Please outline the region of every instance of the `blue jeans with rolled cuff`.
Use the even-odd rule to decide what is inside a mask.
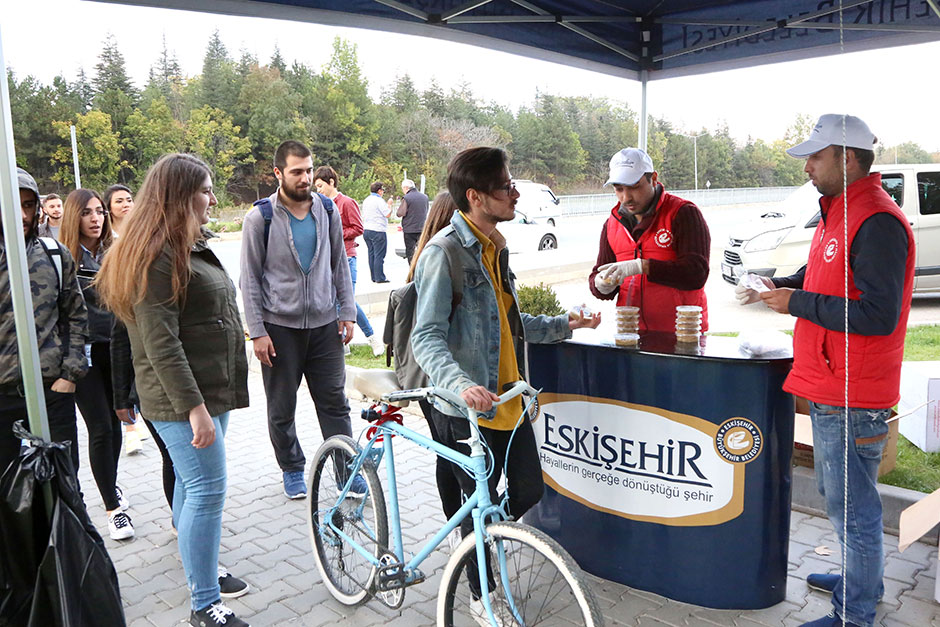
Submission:
[[[824,496],[829,518],[845,548],[845,594],[841,584],[834,590],[832,601],[837,615],[858,626],[871,627],[874,622],[877,604],[884,591],[883,579],[884,563],[882,506],[877,487],[878,468],[888,437],[887,419],[891,409],[870,409],[848,408],[848,446],[847,473],[845,469],[845,408],[810,402],[810,410],[813,432],[814,464],[819,492]],[[847,532],[843,538],[843,523]],[[847,507],[845,502],[847,487]]]

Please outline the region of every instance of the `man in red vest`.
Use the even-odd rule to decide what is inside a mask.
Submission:
[[[772,310],[797,317],[794,335],[794,363],[783,389],[808,399],[812,422],[817,484],[827,504],[827,513],[844,547],[844,574],[810,574],[807,579],[808,586],[833,593],[834,610],[829,616],[807,623],[803,627],[833,627],[842,625],[872,627],[877,605],[884,591],[883,574],[884,566],[882,508],[877,486],[878,467],[888,436],[887,418],[898,399],[905,333],[911,304],[915,262],[915,241],[907,218],[882,188],[880,173],[870,174],[875,138],[865,123],[857,117],[829,114],[822,116],[807,141],[787,150],[792,157],[806,158],[805,171],[820,193],[821,218],[812,241],[807,265],[794,276],[762,280],[771,289],[758,295]],[[757,292],[738,288],[738,298],[744,304],[758,300]]]
[[[594,296],[603,300],[617,298],[617,306],[632,305],[640,308],[639,331],[654,331],[675,332],[676,316],[675,307],[679,305],[699,305],[703,311],[702,331],[707,330],[707,305],[704,287],[709,271],[710,234],[700,210],[692,203],[668,193],[659,181],[650,158],[644,151],[634,148],[625,148],[614,155],[610,162],[610,175],[606,185],[613,185],[617,200],[602,228],[597,261],[589,277],[589,287]]]

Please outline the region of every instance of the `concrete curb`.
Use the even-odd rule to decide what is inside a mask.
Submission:
[[[794,466],[792,474],[792,485],[791,503],[794,510],[813,515],[826,517],[825,504],[817,488],[815,473],[813,469],[801,466]],[[892,535],[898,535],[900,514],[903,510],[926,496],[924,493],[879,483],[877,487],[882,500],[884,531]],[[938,542],[938,533],[940,533],[940,524],[921,537],[919,541],[926,544],[936,546]]]

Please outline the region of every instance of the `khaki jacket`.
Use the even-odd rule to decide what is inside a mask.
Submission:
[[[201,240],[194,245],[191,257],[191,276],[183,303],[174,303],[170,301],[172,261],[168,249],[158,258],[148,271],[148,288],[144,300],[134,307],[135,320],[127,323],[141,414],[151,421],[188,421],[188,412],[204,402],[210,415],[216,416],[230,410],[248,405],[247,362],[244,331],[236,304],[234,284],[205,241]]]

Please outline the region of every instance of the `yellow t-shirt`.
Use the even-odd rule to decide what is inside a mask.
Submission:
[[[514,302],[513,295],[503,290],[498,261],[498,253],[505,245],[505,241],[498,232],[494,230],[499,246],[492,240],[484,235],[462,211],[461,213],[474,235],[482,245],[482,262],[489,275],[494,288],[499,312],[500,334],[500,344],[498,378],[498,389],[495,393],[502,393],[505,385],[513,383],[521,379],[513,341],[508,321],[508,312]],[[479,425],[495,430],[508,431],[513,429],[522,411],[522,399],[517,397],[502,405],[498,406],[493,420],[480,420]],[[485,386],[487,382],[477,382]]]

